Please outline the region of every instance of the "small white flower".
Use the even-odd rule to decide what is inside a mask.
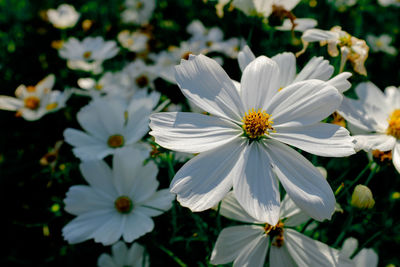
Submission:
[[[47,15],[49,20],[53,25],[53,26],[57,28],[64,29],[74,27],[79,19],[80,15],[75,9],[72,5],[66,4],[62,4],[56,9],[50,9],[47,11]]]
[[[296,18],[294,21],[295,24],[294,31],[303,32],[309,29],[315,28],[316,27],[318,22],[314,19],[308,18]],[[293,27],[293,25],[290,19],[286,19],[282,22],[284,23],[280,26],[276,27],[277,30],[284,31],[291,31]]]
[[[129,249],[127,247],[125,243],[121,241],[116,242],[111,248],[112,252],[112,256],[105,253],[101,254],[98,260],[97,265],[100,267],[149,267],[149,259],[147,255],[145,255],[145,248],[137,243],[133,243]]]
[[[154,66],[145,65],[147,64],[141,59],[136,59],[135,61],[125,66],[122,72],[126,74],[131,80],[131,87],[133,92],[136,92],[142,89],[155,89],[154,81],[158,76]]]
[[[359,84],[355,89],[357,95],[359,99],[357,100],[348,98],[344,98],[341,106],[339,112],[348,122],[351,126],[350,130],[359,134],[354,137],[356,141],[356,150],[372,151],[376,150],[385,151],[392,151],[392,157],[393,163],[398,172],[400,172],[400,89],[392,86],[387,88],[384,93],[371,82]]]
[[[156,191],[159,184],[156,178],[158,170],[156,165],[151,161],[143,166],[144,157],[142,151],[131,148],[125,148],[118,151],[113,158],[113,168],[111,169],[104,161],[98,160],[89,161],[81,163],[80,168],[83,176],[89,185],[71,186],[64,201],[66,211],[77,216],[62,229],[63,236],[70,244],[79,243],[91,239],[104,245],[110,245],[116,242],[122,237],[125,242],[131,242],[154,229],[154,223],[151,217],[160,215],[171,208],[174,195],[170,194],[167,189]]]
[[[143,94],[139,94],[128,103],[122,99],[116,98],[109,98],[105,99],[101,98],[96,99],[79,111],[77,115],[77,119],[84,131],[68,128],[64,132],[65,141],[74,147],[73,152],[76,156],[82,160],[102,159],[108,155],[113,154],[120,148],[127,146],[135,145],[148,131],[148,120],[153,108],[157,103],[160,95],[155,93],[148,96],[146,92]]]
[[[254,16],[269,17],[273,13],[276,8],[282,8],[287,11],[291,11],[301,0],[233,0],[232,5],[243,12],[249,16]]]
[[[379,51],[395,56],[398,52],[395,47],[389,45],[392,41],[392,37],[387,34],[383,34],[379,36],[380,37],[373,35],[367,35],[367,41],[371,48],[373,52],[381,52]]]
[[[306,236],[288,227],[295,227],[307,221],[310,218],[302,212],[287,195],[285,197],[281,204],[280,219],[276,225],[270,225],[264,221],[260,221],[249,215],[241,206],[234,196],[234,192],[230,192],[221,203],[220,210],[221,215],[234,220],[246,223],[251,223],[251,225],[242,225],[224,228],[218,237],[212,253],[211,258],[211,264],[225,264],[233,261],[233,267],[239,267],[243,266],[260,267],[264,266],[268,249],[270,247],[269,262],[270,266],[275,267],[303,266],[314,267],[320,267],[353,266],[353,264],[336,250],[323,243]]]
[[[378,256],[376,252],[372,249],[368,248],[363,248],[360,252],[356,254],[352,260],[354,262],[355,266],[356,267],[377,267],[378,265]],[[346,258],[350,258],[351,256],[356,250],[358,246],[358,240],[352,237],[348,237],[344,242],[342,246],[342,248],[340,252],[342,256]]]
[[[148,45],[149,37],[147,34],[139,32],[140,31],[132,32],[127,31],[129,30],[124,30],[119,33],[117,37],[122,46],[130,51],[138,53],[146,51],[148,49]]]
[[[122,21],[125,23],[130,23],[142,25],[147,24],[152,16],[156,5],[155,4],[155,0],[125,0],[125,6],[126,8],[121,14]]]
[[[237,199],[252,216],[275,226],[279,218],[280,201],[278,179],[296,204],[312,217],[321,220],[330,218],[334,210],[335,200],[330,186],[315,167],[300,154],[285,144],[292,145],[310,153],[322,156],[346,156],[354,153],[354,146],[347,130],[339,126],[320,122],[340,106],[343,97],[334,86],[319,80],[308,80],[294,83],[280,90],[282,83],[279,64],[266,57],[259,57],[248,64],[243,73],[239,90],[221,67],[213,60],[201,54],[182,61],[176,68],[176,80],[183,94],[192,102],[213,116],[193,113],[177,112],[156,113],[151,116],[150,133],[161,146],[175,151],[200,154],[189,161],[178,171],[171,184],[171,191],[178,194],[178,202],[194,211],[203,211],[216,205],[233,186]]]
[[[349,7],[354,6],[357,2],[359,0],[327,0],[334,5],[339,11],[344,11]]]
[[[72,69],[75,69],[85,71],[90,71],[97,74],[102,72],[102,65],[103,61],[109,59],[113,57],[118,53],[119,49],[115,41],[106,41],[101,37],[87,37],[81,42],[75,38],[69,38],[67,42],[65,42],[59,52],[60,57],[67,59],[67,66]]]
[[[66,102],[70,96],[69,92],[52,91],[55,82],[55,78],[53,74],[51,74],[34,86],[30,86],[20,85],[15,92],[16,98],[8,96],[0,96],[0,109],[11,111],[17,111],[16,116],[21,116],[25,119],[31,121],[40,119],[43,116],[48,113],[56,111],[64,107]]]
[[[390,5],[394,5],[395,6],[400,7],[400,2],[397,0],[378,0],[378,3],[383,6],[386,7]]]

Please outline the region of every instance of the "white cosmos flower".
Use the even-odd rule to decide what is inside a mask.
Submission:
[[[136,24],[143,25],[148,23],[153,14],[153,12],[156,6],[155,0],[125,0],[125,6],[126,8],[121,14],[122,21],[125,23],[131,23]]]
[[[114,152],[122,147],[134,145],[148,132],[148,120],[153,108],[157,103],[160,95],[156,93],[149,95],[145,94],[139,94],[130,101],[130,103],[118,98],[99,98],[94,100],[78,112],[77,117],[78,122],[85,131],[68,128],[64,131],[64,137],[66,142],[73,146],[73,153],[82,160],[102,159],[108,155],[116,153]]]
[[[103,61],[109,59],[113,57],[118,53],[119,49],[115,41],[106,41],[101,37],[87,37],[81,42],[73,37],[68,39],[68,41],[64,43],[62,48],[58,51],[61,58],[67,59],[67,65],[70,69],[74,69],[91,72],[97,74],[102,72],[102,65]]]
[[[399,7],[400,7],[400,2],[397,0],[378,0],[378,3],[383,6],[386,7],[392,5]]]
[[[0,96],[0,109],[11,111],[17,111],[16,116],[21,116],[25,119],[31,121],[37,120],[48,113],[56,111],[64,107],[66,102],[70,96],[70,92],[51,91],[56,79],[52,73],[42,80],[35,86],[30,86],[20,85],[15,92],[16,98],[4,95]]]
[[[126,244],[121,241],[116,242],[111,248],[112,252],[111,256],[105,253],[101,254],[98,260],[97,265],[100,267],[149,267],[149,259],[147,255],[145,255],[145,248],[137,243],[133,243],[129,249],[128,249]]]
[[[356,254],[352,260],[354,262],[355,266],[356,267],[377,267],[378,265],[378,256],[376,252],[372,249],[368,248],[365,248]],[[342,246],[341,253],[342,256],[346,258],[350,258],[350,257],[356,250],[358,246],[358,240],[352,237],[348,237],[344,242]]]
[[[128,30],[124,30],[119,33],[117,37],[122,46],[130,51],[138,53],[147,51],[148,49],[148,45],[149,37],[147,34],[139,32],[140,31],[131,32]]]
[[[318,22],[314,19],[308,18],[296,18],[294,21],[295,24],[294,31],[303,32],[306,30],[311,29],[316,27]],[[282,22],[284,23],[280,26],[276,27],[277,30],[284,31],[291,31],[293,26],[291,21],[289,20],[291,19],[286,19]]]
[[[125,148],[118,151],[114,156],[112,169],[103,161],[99,160],[89,161],[81,163],[80,168],[83,176],[90,185],[77,185],[70,188],[64,201],[66,211],[77,216],[63,228],[62,232],[65,239],[71,244],[78,243],[91,239],[104,245],[110,245],[116,242],[122,237],[125,242],[131,242],[154,229],[154,223],[151,217],[160,215],[171,208],[174,197],[167,189],[156,191],[159,184],[156,178],[158,170],[156,165],[151,161],[143,165],[145,159],[141,151],[130,148]]]
[[[381,52],[379,51],[395,56],[398,52],[395,47],[389,45],[391,43],[393,38],[389,35],[387,34],[383,34],[378,37],[378,36],[373,35],[369,34],[371,35],[367,35],[367,41],[371,48],[373,52]]]
[[[53,25],[53,26],[57,28],[64,29],[74,27],[79,19],[80,15],[75,9],[72,5],[66,4],[62,4],[56,9],[50,9],[47,11],[47,15],[49,20]]]
[[[233,0],[232,5],[243,12],[249,16],[255,16],[268,17],[278,8],[282,8],[287,11],[291,11],[301,0]]]
[[[357,100],[348,98],[344,98],[343,103],[339,110],[340,115],[342,115],[354,129],[359,134],[354,137],[356,141],[356,150],[362,149],[366,151],[380,150],[381,151],[392,151],[392,155],[393,163],[398,172],[400,172],[400,89],[392,86],[385,89],[385,94],[371,82],[359,84],[355,89],[357,95],[359,99]]]
[[[259,220],[249,215],[241,206],[234,196],[234,192],[229,192],[221,203],[220,210],[221,215],[240,222],[250,223],[250,225],[243,225],[228,227],[222,230],[218,237],[211,256],[211,264],[225,264],[233,261],[233,267],[247,266],[252,267],[260,267],[264,266],[268,249],[270,249],[269,260],[270,267],[294,267],[298,266],[319,267],[353,266],[352,262],[339,253],[339,251],[330,247],[323,243],[306,236],[288,227],[293,227],[302,224],[310,218],[302,212],[287,195],[283,199],[278,223],[274,225]]]
[[[161,146],[176,151],[199,154],[188,162],[178,171],[171,184],[171,191],[177,194],[179,202],[193,211],[203,211],[216,205],[233,186],[236,196],[243,207],[253,216],[259,220],[275,225],[279,218],[280,201],[278,179],[296,204],[312,217],[318,220],[330,218],[334,210],[335,198],[329,185],[316,168],[300,154],[285,144],[292,145],[310,153],[322,156],[346,156],[354,153],[352,139],[347,130],[336,125],[319,122],[332,113],[341,103],[342,97],[335,87],[318,80],[310,80],[294,83],[280,91],[280,67],[275,61],[263,56],[252,61],[244,70],[239,91],[220,65],[208,57],[200,55],[182,61],[176,68],[176,80],[183,94],[192,102],[212,116],[181,112],[170,112],[154,114],[150,117],[151,134]]]

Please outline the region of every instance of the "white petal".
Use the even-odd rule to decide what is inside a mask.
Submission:
[[[296,82],[312,79],[316,79],[326,81],[331,77],[334,71],[334,69],[332,65],[330,65],[328,60],[324,60],[323,57],[313,57],[300,72],[293,81]]]
[[[265,262],[267,252],[269,244],[269,239],[264,235],[257,236],[245,249],[244,248],[233,263],[233,267],[263,267]]]
[[[354,257],[353,261],[355,262],[355,267],[366,267],[364,266],[373,267],[377,267],[378,265],[378,256],[376,252],[372,249],[363,249]]]
[[[0,96],[0,109],[11,111],[15,111],[24,106],[23,102],[19,99],[13,97],[5,96]]]
[[[152,111],[154,103],[153,99],[149,98],[143,98],[133,99],[127,109],[127,114],[128,116],[126,126],[124,129],[124,135],[126,138],[126,143],[131,144],[139,140],[147,133],[149,129],[148,125],[149,121],[149,117]]]
[[[114,209],[114,203],[112,199],[104,198],[103,195],[91,187],[83,185],[77,185],[71,187],[66,194],[66,198],[64,200],[65,206],[65,210],[71,214],[78,215],[95,210],[105,210],[109,209],[110,211]]]
[[[348,72],[344,72],[337,75],[331,79],[327,81],[327,83],[333,86],[341,93],[342,93],[346,91],[351,87],[351,83],[347,80],[352,76],[352,74]]]
[[[281,219],[286,218],[285,223],[284,221],[285,226],[297,226],[305,222],[311,218],[306,214],[298,207],[295,204],[288,194],[286,194],[282,202],[281,201],[280,217]]]
[[[281,85],[279,79],[279,67],[275,61],[264,56],[260,56],[254,60],[247,66],[243,72],[241,80],[241,91],[240,91],[244,106],[246,112],[247,111],[253,108],[256,110],[260,109],[264,110],[267,102],[268,103],[273,95],[277,94]]]
[[[284,233],[285,245],[289,253],[298,266],[321,267],[332,267],[339,266],[339,251],[329,247],[325,244],[318,241],[312,239],[291,229],[285,228]]]
[[[153,130],[149,133],[156,138],[156,142],[162,146],[172,150],[190,153],[198,153],[210,150],[224,145],[232,141],[242,135],[243,131],[240,126],[237,125],[230,121],[217,117],[194,113],[174,112],[166,112],[151,115],[150,128]]]
[[[109,148],[103,145],[92,145],[94,146],[77,147],[72,150],[75,156],[83,161],[95,160],[99,160],[102,159],[108,155],[110,155],[114,153],[114,149]]]
[[[344,241],[341,249],[340,252],[344,257],[350,258],[351,256],[356,250],[358,246],[358,240],[352,237],[349,237]]]
[[[285,145],[272,140],[265,144],[273,162],[273,169],[290,198],[291,197],[295,204],[311,217],[319,221],[331,218],[334,211],[336,201],[331,188],[320,172],[306,159],[296,151],[286,145]]]
[[[279,68],[279,80],[280,88],[282,88],[290,84],[294,81],[296,74],[296,58],[294,54],[292,53],[286,52],[284,53],[278,54],[271,58],[273,60],[276,62]]]
[[[242,114],[244,114],[244,108],[238,93],[233,83],[229,77],[219,64],[213,60],[203,55],[194,56],[188,61],[182,60],[181,64],[175,67],[176,71],[176,80],[184,95],[199,107],[211,114],[234,120],[240,123]]]
[[[338,157],[348,156],[355,153],[353,139],[349,134],[348,130],[337,125],[325,123],[318,123],[313,125],[296,127],[275,127],[276,133],[271,133],[271,137],[272,137],[280,141],[305,151],[319,156]]]
[[[170,193],[168,189],[164,189],[158,191],[149,198],[138,207],[138,210],[145,215],[152,217],[157,216],[167,211],[172,207],[172,203],[175,198],[175,195]]]
[[[398,141],[394,147],[393,152],[393,158],[392,160],[393,164],[398,172],[400,173],[400,142]]]
[[[239,159],[246,141],[238,139],[222,147],[219,147],[200,154],[187,162],[176,174],[170,186],[172,192],[177,194],[177,200],[183,206],[188,207],[193,211],[202,211],[210,208],[216,205],[228,192],[231,189],[233,182],[231,177],[233,168]]]
[[[356,142],[356,149],[357,151],[362,149],[366,151],[369,151],[377,149],[382,151],[386,151],[391,150],[393,149],[396,143],[396,139],[392,136],[383,134],[372,134],[370,135],[358,135],[354,136],[354,138]]]
[[[286,87],[277,94],[271,99],[269,107],[265,108],[267,113],[271,114],[274,124],[273,126],[284,126],[288,127],[292,126],[307,125],[317,123],[331,114],[340,106],[343,97],[339,93],[336,88],[324,82],[317,80],[308,80],[301,82],[295,83]]]
[[[239,163],[235,166],[233,180],[234,193],[238,201],[248,214],[259,221],[268,223],[271,225],[276,225],[279,219],[280,197],[278,181],[272,171],[269,157],[262,144],[258,142],[253,142],[246,147],[242,156],[243,158],[238,160]]]
[[[107,218],[100,227],[99,226],[93,234],[93,237],[96,243],[97,242],[101,243],[104,245],[110,245],[114,243],[119,240],[120,236],[121,237],[124,226],[124,216],[123,216],[115,211],[114,215]]]
[[[289,253],[285,245],[281,247],[271,246],[270,251],[270,266],[273,267],[298,267],[298,265],[294,262]]]
[[[302,39],[305,41],[310,42],[322,41],[329,40],[334,40],[337,38],[337,34],[334,33],[330,31],[326,31],[318,29],[309,29],[304,32],[301,38]]]
[[[251,216],[247,213],[239,203],[236,198],[233,191],[230,191],[224,198],[221,203],[220,210],[220,214],[223,216],[233,220],[250,223],[256,223],[257,221]],[[261,223],[265,223],[265,221],[263,222],[258,222]]]
[[[216,243],[212,252],[210,262],[213,264],[225,264],[234,261],[237,257],[243,250],[247,249],[252,242],[259,237],[267,238],[262,236],[265,234],[263,228],[259,226],[249,225],[239,226],[228,227],[222,230],[217,239]]]
[[[116,263],[120,266],[123,266],[124,264],[125,259],[127,256],[128,249],[125,243],[121,241],[116,242],[111,248],[112,254],[114,258]]]
[[[136,262],[141,264],[143,262],[143,258],[145,250],[145,248],[137,243],[133,243],[129,249],[128,252],[125,262],[128,263],[132,264],[136,263]],[[143,267],[147,267],[148,264],[146,263],[147,264]]]
[[[386,99],[391,107],[400,107],[400,89],[393,86],[388,86],[390,87],[385,88],[385,93]]]
[[[97,264],[100,267],[118,267],[118,266],[111,257],[110,255],[106,254],[102,253],[98,259]]]
[[[147,233],[152,231],[154,227],[154,223],[152,219],[149,217],[139,212],[132,211],[134,213],[128,216],[127,215],[127,219],[125,227],[122,233],[124,241],[129,243],[133,241]]]
[[[240,52],[239,51],[238,58],[239,66],[242,72],[243,72],[247,65],[251,62],[256,58],[255,56],[249,47],[250,46],[245,45]]]

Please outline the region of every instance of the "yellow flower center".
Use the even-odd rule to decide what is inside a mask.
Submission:
[[[91,57],[92,53],[93,52],[87,51],[83,53],[83,57],[86,59],[89,59]]]
[[[28,97],[24,99],[24,103],[25,107],[32,110],[36,110],[39,106],[40,104],[40,100],[39,98],[34,96],[29,96],[31,97]]]
[[[58,107],[58,103],[56,102],[52,102],[54,103],[50,103],[46,106],[46,110],[53,110],[57,108]]]
[[[115,209],[119,212],[125,214],[131,212],[131,211],[133,208],[133,203],[131,199],[129,197],[125,196],[121,196],[117,198],[114,203]]]
[[[262,137],[266,134],[269,134],[268,130],[275,130],[272,126],[273,122],[270,115],[264,111],[260,110],[256,111],[254,109],[250,109],[245,115],[242,120],[243,123],[242,128],[244,129],[245,135],[251,139],[258,139]]]
[[[36,91],[36,87],[34,86],[27,86],[26,89],[27,91],[32,93]]]
[[[380,48],[381,47],[383,47],[383,42],[381,40],[377,40],[376,42],[376,46]]]
[[[389,124],[387,131],[387,134],[390,135],[394,136],[395,138],[400,139],[400,109],[397,109],[393,111],[388,120]]]
[[[94,88],[99,91],[103,89],[103,85],[101,84],[96,84]]]
[[[380,161],[381,162],[391,162],[392,160],[392,152],[391,150],[387,151],[373,150],[372,153],[373,157]]]
[[[135,81],[137,85],[141,88],[142,88],[148,85],[149,83],[149,79],[144,75],[139,76],[138,79],[137,77]]]
[[[119,134],[110,136],[107,142],[108,146],[112,148],[116,148],[121,147],[124,145],[124,137],[121,135],[117,135]]]
[[[284,235],[283,237],[284,229],[284,224],[280,221],[274,226],[270,225],[267,223],[265,224],[264,229],[266,235],[269,235],[272,241],[272,245],[277,247],[281,247],[283,245],[284,241]]]

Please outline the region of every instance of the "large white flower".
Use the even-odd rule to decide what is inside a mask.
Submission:
[[[346,156],[354,153],[352,139],[346,129],[335,125],[319,122],[332,113],[341,103],[342,97],[336,88],[322,81],[310,80],[294,83],[279,91],[281,86],[279,65],[275,61],[263,56],[252,61],[244,70],[239,91],[220,65],[208,57],[201,55],[191,57],[176,67],[176,80],[183,94],[192,102],[212,115],[178,112],[159,113],[151,115],[150,132],[160,145],[173,150],[190,153],[201,153],[188,162],[178,171],[171,184],[171,191],[178,194],[178,202],[194,211],[201,211],[216,205],[233,186],[236,196],[243,207],[253,216],[259,220],[275,225],[279,218],[280,201],[278,183],[278,179],[293,200],[312,217],[318,220],[330,218],[334,210],[335,198],[329,185],[316,168],[300,154],[285,144],[292,145],[310,153],[322,156]]]
[[[30,86],[20,85],[15,92],[16,98],[8,96],[0,96],[0,109],[11,111],[17,111],[16,116],[21,116],[25,119],[31,121],[40,119],[43,116],[48,113],[56,111],[64,107],[66,102],[70,96],[69,92],[52,91],[55,81],[53,73],[42,80],[36,86]]]
[[[387,88],[384,93],[371,82],[359,84],[355,89],[359,100],[344,98],[343,103],[339,110],[339,112],[351,125],[355,133],[361,133],[353,137],[356,139],[356,147],[358,150],[362,149],[366,151],[380,150],[381,151],[392,151],[393,164],[399,173],[400,171],[400,89],[392,86]]]
[[[99,267],[149,267],[149,259],[147,255],[145,255],[145,248],[137,243],[133,243],[129,249],[127,247],[125,243],[121,241],[115,243],[111,248],[112,252],[112,256],[105,253],[101,254],[99,258],[97,263]]]
[[[355,255],[353,259],[352,259],[355,265],[355,267],[377,267],[378,265],[378,256],[376,252],[372,249],[370,248],[364,248]],[[341,251],[340,251],[342,256],[346,258],[350,258],[351,256],[356,250],[358,246],[358,240],[352,237],[348,237],[343,243]]]
[[[79,19],[80,15],[75,9],[72,5],[66,4],[62,4],[56,9],[50,9],[47,11],[47,15],[49,20],[53,25],[53,26],[57,28],[64,29],[74,27],[77,22]]]
[[[299,266],[316,267],[353,266],[352,262],[339,253],[339,251],[330,247],[323,243],[306,236],[288,227],[293,227],[302,224],[310,218],[302,212],[287,195],[282,202],[282,207],[280,213],[280,221],[275,225],[271,225],[264,221],[260,221],[250,215],[243,209],[235,198],[232,191],[223,200],[220,207],[220,213],[225,217],[242,222],[249,223],[251,225],[242,225],[224,228],[218,237],[211,256],[211,264],[225,264],[233,261],[233,267],[243,266],[260,267],[264,266],[268,249],[270,247],[269,262],[271,267],[294,267]]]
[[[118,241],[122,235],[124,242],[130,242],[153,230],[154,223],[151,217],[157,216],[171,208],[174,195],[170,194],[167,189],[156,191],[159,184],[156,178],[158,170],[156,165],[151,161],[143,166],[144,157],[141,151],[130,148],[125,148],[118,151],[113,158],[113,169],[110,169],[106,163],[100,160],[82,162],[80,168],[83,176],[89,185],[72,186],[67,193],[65,204],[65,211],[77,216],[62,229],[64,238],[71,244],[85,241],[93,238],[95,242],[99,242],[105,245],[109,245]]]
[[[71,69],[75,69],[85,71],[89,71],[97,74],[102,72],[102,65],[103,61],[109,59],[113,57],[118,53],[119,49],[115,41],[106,41],[101,37],[87,37],[81,42],[73,37],[68,39],[63,45],[59,52],[60,57],[67,59],[67,66]]]
[[[64,131],[64,135],[65,141],[74,147],[73,152],[76,156],[82,160],[102,159],[108,155],[116,153],[114,152],[122,147],[134,145],[148,132],[148,120],[153,108],[158,101],[160,95],[155,93],[149,96],[140,94],[131,100],[129,104],[122,100],[115,98],[109,98],[105,99],[101,98],[96,99],[79,111],[77,115],[77,119],[84,131],[69,128]]]

